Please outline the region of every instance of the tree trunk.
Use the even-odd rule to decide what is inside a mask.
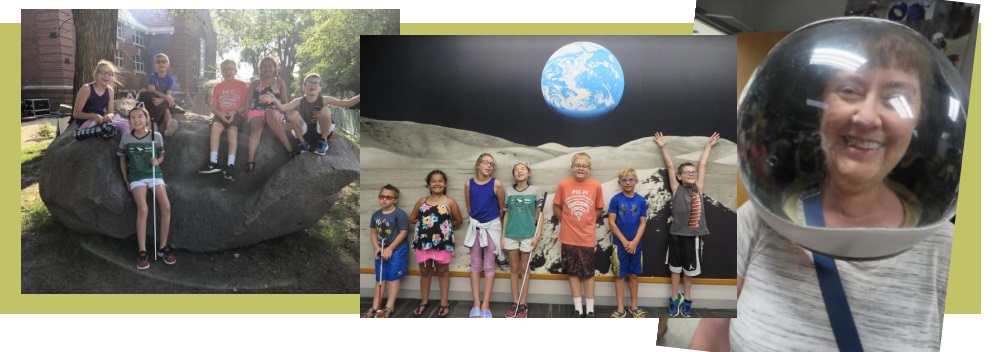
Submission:
[[[104,10],[72,10],[76,39],[73,96],[78,92],[81,86],[94,80],[94,70],[98,62],[103,59],[113,62],[113,51],[115,46],[118,9],[106,9]]]

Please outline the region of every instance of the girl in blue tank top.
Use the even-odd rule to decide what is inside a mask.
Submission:
[[[468,180],[464,187],[465,193],[465,199],[471,219],[464,245],[470,248],[471,260],[471,287],[474,300],[474,304],[470,314],[471,318],[492,318],[489,303],[495,279],[495,256],[499,253],[497,245],[500,241],[502,232],[501,223],[501,211],[505,199],[504,188],[500,181],[491,176],[495,166],[494,159],[490,154],[484,153],[479,156],[475,165],[475,177]],[[480,286],[480,274],[483,267],[485,275],[484,297],[482,302]]]

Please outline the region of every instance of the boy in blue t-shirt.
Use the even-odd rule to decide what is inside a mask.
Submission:
[[[646,313],[637,305],[638,291],[638,275],[642,274],[642,245],[640,241],[644,233],[647,219],[647,202],[643,197],[635,193],[635,188],[638,181],[635,169],[625,168],[619,172],[618,182],[623,192],[615,195],[611,200],[608,210],[608,223],[613,234],[612,268],[616,277],[615,282],[617,301],[617,309],[610,317],[617,318],[626,317],[627,313],[623,306],[624,282],[628,277],[631,294],[631,304],[627,311],[635,318],[646,318]]]
[[[388,184],[381,188],[378,197],[381,210],[373,213],[370,223],[370,236],[374,249],[376,279],[379,284],[381,280],[388,281],[388,298],[386,303],[379,311],[371,307],[361,318],[388,318],[392,315],[396,298],[400,288],[400,279],[407,274],[408,256],[407,234],[409,227],[408,215],[396,206],[400,192],[395,186]],[[379,302],[374,302],[374,306],[378,306]]]
[[[172,96],[173,90],[175,83],[174,77],[168,74],[168,70],[170,67],[170,61],[167,55],[162,52],[154,56],[154,69],[156,70],[148,75],[146,85],[143,92],[139,93],[139,100],[144,104],[156,126],[166,129],[164,134],[168,137],[172,135],[176,128],[176,123],[170,124],[172,114],[170,109],[177,106]]]

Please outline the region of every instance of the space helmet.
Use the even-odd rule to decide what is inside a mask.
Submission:
[[[740,177],[758,213],[769,227],[800,246],[832,257],[863,259],[886,257],[902,253],[932,234],[952,219],[955,211],[962,164],[966,126],[967,86],[949,61],[923,36],[906,26],[885,20],[865,17],[848,17],[818,21],[794,31],[775,46],[755,71],[741,94],[738,109],[738,154]],[[902,206],[902,219],[897,226],[842,228],[838,226],[824,227],[820,192],[831,183],[837,189],[864,193],[866,185],[887,186]]]

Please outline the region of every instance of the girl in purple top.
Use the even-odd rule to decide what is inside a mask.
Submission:
[[[467,209],[471,219],[464,245],[470,248],[471,260],[471,287],[474,299],[474,304],[470,314],[470,318],[492,318],[489,303],[495,279],[495,257],[502,232],[501,223],[501,211],[504,205],[505,195],[504,188],[501,182],[491,176],[495,166],[494,159],[488,152],[479,156],[475,165],[475,177],[468,180],[464,186]],[[480,276],[482,265],[485,273],[485,279],[484,298],[482,303],[480,291]]]
[[[94,81],[83,85],[77,93],[72,114],[75,120],[78,129],[86,128],[98,123],[113,123],[120,133],[130,133],[130,127],[126,120],[114,121],[114,99],[115,93],[114,86],[121,84],[115,77],[117,70],[114,64],[106,60],[100,60],[93,72]]]

